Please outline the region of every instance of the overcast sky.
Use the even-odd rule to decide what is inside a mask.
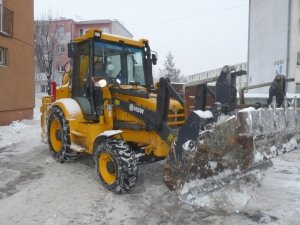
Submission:
[[[46,12],[50,10],[54,16],[63,17],[79,20],[110,19],[118,19],[137,39],[144,38],[149,38],[151,49],[158,52],[158,64],[156,67],[162,68],[166,56],[169,51],[174,55],[175,66],[180,69],[185,76],[221,67],[227,64],[233,64],[247,61],[248,22],[248,13],[249,7],[248,0],[187,0],[183,1],[175,0],[108,0],[104,1],[100,0],[34,0],[35,6],[35,18],[41,17]]]

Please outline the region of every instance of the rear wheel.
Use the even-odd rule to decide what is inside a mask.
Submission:
[[[111,191],[118,194],[125,193],[135,186],[137,179],[138,170],[137,165],[137,160],[134,153],[130,147],[125,141],[116,139],[108,139],[99,144],[95,152],[94,158],[96,163],[96,169],[97,177],[102,185]]]
[[[57,107],[52,107],[50,113],[47,124],[48,126],[48,138],[49,146],[51,154],[56,160],[60,162],[64,162],[65,160],[74,159],[78,158],[80,154],[70,149],[70,134],[69,125],[68,121],[64,118],[64,115],[61,109]]]

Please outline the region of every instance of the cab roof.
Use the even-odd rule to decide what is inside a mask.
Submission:
[[[72,42],[76,42],[79,43],[89,39],[95,38],[96,39],[109,41],[118,43],[122,43],[134,46],[141,47],[145,46],[145,43],[149,42],[147,41],[149,40],[145,39],[136,40],[125,37],[120,36],[111,34],[103,33],[101,29],[89,29],[84,35],[80,37],[73,40]]]

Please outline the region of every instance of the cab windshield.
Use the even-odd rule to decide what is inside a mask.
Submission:
[[[141,85],[145,85],[145,79],[143,65],[143,49],[136,47],[128,46],[124,44],[114,44],[106,42],[96,41],[94,43],[93,63],[93,67],[92,76],[96,77],[99,76],[107,76],[111,78],[115,79],[121,84],[130,84],[135,83]]]

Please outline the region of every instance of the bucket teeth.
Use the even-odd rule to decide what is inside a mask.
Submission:
[[[203,113],[193,112],[179,132],[177,141],[170,151],[170,155],[166,162],[164,169],[164,181],[170,189],[177,189],[187,182],[197,179],[211,180],[218,175],[226,173],[230,181],[236,177],[231,175],[238,173],[242,174],[265,163],[265,161],[289,151],[296,149],[300,141],[300,124],[298,118],[300,118],[300,110],[293,108],[261,109],[255,110],[254,108],[236,112],[234,116],[228,116],[222,115],[217,119],[202,117]]]

